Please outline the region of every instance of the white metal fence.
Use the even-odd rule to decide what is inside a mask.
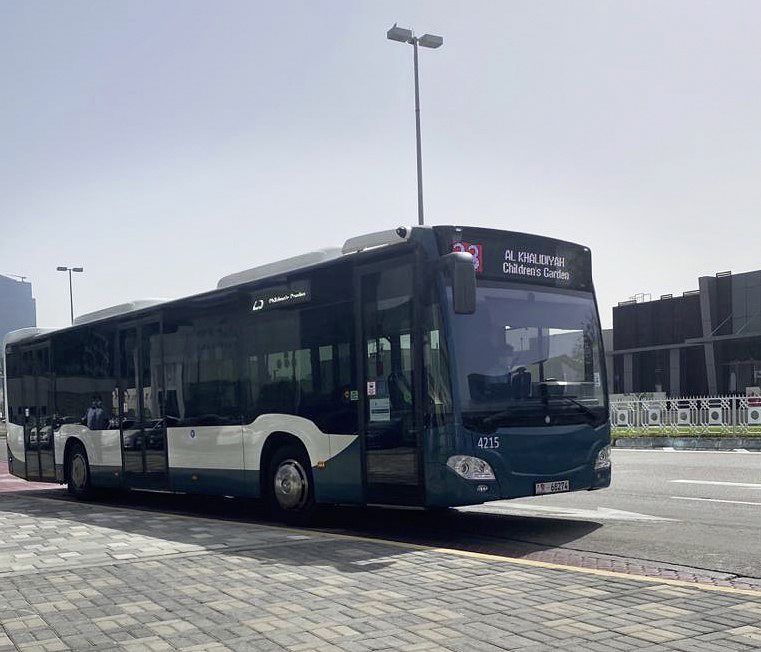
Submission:
[[[670,436],[707,434],[726,435],[761,434],[761,397],[729,396],[715,396],[663,399],[642,398],[634,396],[610,401],[611,426],[616,434],[663,435]]]

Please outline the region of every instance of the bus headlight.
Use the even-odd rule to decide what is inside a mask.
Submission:
[[[470,456],[458,455],[450,457],[447,462],[447,466],[454,470],[457,474],[466,479],[473,480],[495,480],[495,475],[490,465],[482,459]]]
[[[598,453],[594,465],[594,470],[600,470],[610,468],[611,464],[611,449],[610,445],[605,445]]]

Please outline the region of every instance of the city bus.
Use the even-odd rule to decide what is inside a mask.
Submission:
[[[319,504],[399,505],[435,508],[478,504],[494,500],[605,488],[611,483],[610,432],[602,339],[588,247],[547,237],[468,226],[404,227],[348,239],[342,247],[320,250],[229,275],[214,290],[181,299],[134,301],[78,317],[70,328],[17,330],[4,338],[8,463],[11,474],[32,481],[66,484],[73,495],[88,499],[99,487],[262,498],[278,518],[294,522],[307,520]]]

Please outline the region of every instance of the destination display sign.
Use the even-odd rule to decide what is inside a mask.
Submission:
[[[590,251],[585,247],[568,242],[527,234],[487,229],[470,228],[434,227],[443,230],[437,234],[441,253],[460,251],[472,254],[477,277],[492,280],[505,280],[581,290],[592,290]]]
[[[252,293],[251,310],[253,313],[296,304],[308,302],[311,298],[310,288],[308,280],[294,281],[286,286],[265,289],[259,292]]]

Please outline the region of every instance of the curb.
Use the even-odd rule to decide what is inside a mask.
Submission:
[[[613,446],[619,448],[672,448],[676,450],[732,451],[734,450],[761,451],[761,437],[671,437],[658,436],[654,437],[612,437]]]

